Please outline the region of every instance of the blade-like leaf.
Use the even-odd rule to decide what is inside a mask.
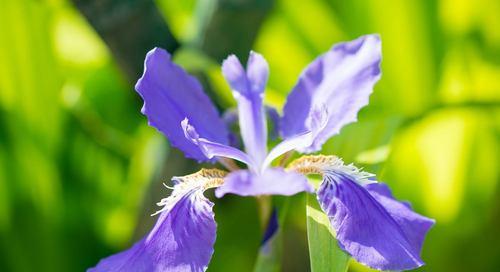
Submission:
[[[321,209],[315,197],[311,195],[307,195],[307,206],[306,210],[307,216],[307,230],[311,267],[311,272],[343,272],[347,271],[349,264],[350,256],[340,249],[335,238],[335,233],[331,226],[328,217]]]

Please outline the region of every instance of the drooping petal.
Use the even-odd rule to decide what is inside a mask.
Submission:
[[[312,146],[302,151],[311,152],[319,150],[324,142],[332,136],[338,133],[343,126],[356,120],[358,111],[367,104],[374,85],[379,79],[381,75],[379,66],[381,59],[381,43],[378,35],[367,35],[352,41],[337,44],[332,49],[309,64],[302,73],[296,85],[288,97],[283,111],[284,115],[282,119],[282,137],[289,138],[308,130],[307,120],[312,110],[322,104],[326,105],[329,114],[328,123],[323,130],[317,136]]]
[[[258,163],[262,162],[267,151],[267,129],[263,101],[265,86],[267,82],[269,72],[269,68],[267,63],[263,57],[257,53],[251,52],[249,58],[246,71],[236,56],[232,55],[225,60],[222,65],[222,71],[225,78],[233,91],[233,95],[237,101],[238,105],[240,130],[245,147],[246,152]]]
[[[381,185],[368,184],[366,188],[356,182],[356,177],[340,172],[329,172],[324,175],[324,180],[317,192],[317,198],[323,210],[329,217],[332,225],[335,230],[340,246],[358,261],[370,267],[381,270],[405,270],[417,268],[424,264],[420,257],[420,250],[425,234],[432,224],[432,221],[413,212],[406,206],[388,197],[368,188],[373,188]]]
[[[202,138],[222,144],[228,144],[228,132],[214,105],[203,91],[199,82],[193,77],[188,74],[180,67],[173,63],[168,52],[159,48],[155,48],[146,55],[144,73],[135,86],[144,101],[142,112],[147,116],[149,124],[161,131],[170,141],[172,145],[182,150],[188,157],[200,160],[207,159],[197,146],[185,138],[180,123],[187,116]]]
[[[181,123],[182,128],[184,131],[185,137],[199,147],[199,148],[207,158],[211,159],[214,157],[222,157],[234,159],[242,162],[246,164],[250,167],[254,167],[255,165],[250,157],[245,153],[233,147],[213,142],[206,139],[200,137],[195,128],[189,124],[189,119],[184,119]]]
[[[213,187],[212,183],[220,183],[225,173],[219,170],[203,170],[188,176],[178,178],[177,183],[171,196],[159,203],[165,206],[160,215],[152,231],[129,249],[101,260],[96,267],[87,270],[91,272],[142,272],[151,271],[155,272],[166,271],[180,272],[197,271],[205,271],[211,259],[216,236],[216,225],[212,210],[213,204],[203,194],[203,190],[208,187]],[[186,182],[182,178],[191,180]]]
[[[389,213],[401,227],[412,246],[420,252],[426,235],[429,229],[435,224],[435,220],[428,218],[416,213],[411,209],[411,205],[405,201],[397,201],[393,196],[388,186],[382,183],[374,183],[365,185],[365,187],[370,193]]]
[[[313,192],[314,188],[309,184],[307,180],[303,175],[293,172],[287,172],[281,168],[268,168],[263,173],[257,174],[248,170],[238,170],[227,175],[223,184],[217,188],[215,194],[219,198],[228,193],[232,193],[242,196],[271,195],[284,195],[288,196],[296,194],[303,191],[309,192]]]
[[[213,204],[203,196],[202,191],[192,190],[177,199],[168,210],[162,212],[154,228],[149,235],[138,242],[131,248],[126,251],[101,260],[95,268],[88,270],[92,272],[97,271],[115,272],[132,271],[136,272],[145,271],[205,271],[211,258],[216,235],[216,226],[212,209]]]

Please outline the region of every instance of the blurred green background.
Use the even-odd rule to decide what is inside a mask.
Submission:
[[[323,154],[336,154],[373,172],[390,185],[398,199],[409,199],[417,211],[437,220],[424,245],[423,258],[427,265],[418,271],[497,271],[500,266],[500,177],[500,0],[357,1],[313,0],[308,1],[220,0],[149,1],[143,0],[0,0],[0,271],[81,271],[96,264],[100,258],[124,249],[148,231],[156,219],[148,216],[159,208],[154,204],[169,193],[162,185],[173,176],[191,173],[200,167],[170,147],[164,137],[149,126],[140,112],[142,102],[132,87],[142,71],[142,61],[147,51],[155,46],[165,47],[174,54],[176,62],[198,76],[221,111],[235,105],[220,73],[219,62],[230,52],[244,59],[251,48],[267,57],[272,70],[266,95],[267,103],[280,108],[304,66],[335,43],[369,33],[380,33],[383,44],[382,79],[376,86],[369,105],[361,111],[358,122],[346,127],[325,145]],[[257,203],[253,198],[228,197],[214,202],[219,235],[209,271],[252,271],[262,234]],[[304,194],[293,197],[284,229],[285,247],[282,271],[309,271],[305,221]],[[350,271],[368,271],[353,262]]]

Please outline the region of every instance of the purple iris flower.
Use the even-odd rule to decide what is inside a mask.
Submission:
[[[362,171],[334,156],[312,155],[302,157],[286,166],[272,167],[273,160],[293,150],[305,153],[318,151],[326,140],[338,133],[344,125],[356,121],[357,112],[367,104],[374,85],[380,78],[381,45],[379,35],[366,35],[352,41],[337,44],[306,67],[287,99],[278,128],[283,141],[268,151],[267,144],[266,108],[262,100],[270,69],[262,55],[251,52],[245,68],[233,54],[222,63],[222,73],[230,86],[238,106],[238,118],[244,151],[230,145],[230,133],[226,125],[196,79],[172,62],[171,56],[165,51],[156,47],[146,55],[144,74],[135,86],[144,101],[143,111],[151,125],[163,133],[173,145],[183,151],[187,157],[202,161],[221,161],[230,172],[214,169],[203,169],[197,173],[182,177],[174,177],[173,193],[158,204],[164,207],[153,230],[129,249],[100,261],[91,271],[205,271],[210,261],[216,236],[216,225],[212,208],[213,204],[202,194],[206,189],[215,188],[217,198],[229,193],[245,196],[270,195],[291,195],[301,192],[315,193],[315,190],[305,176],[309,174],[320,174],[324,178],[316,192],[317,198],[323,210],[329,217],[340,247],[358,261],[372,268],[383,270],[407,270],[423,265],[420,254],[424,237],[435,221],[413,212],[409,204],[395,200],[388,187],[376,181],[373,175]],[[235,169],[234,159],[246,165],[246,169]]]

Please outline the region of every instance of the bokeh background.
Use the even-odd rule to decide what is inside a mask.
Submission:
[[[150,229],[155,220],[149,215],[159,208],[154,204],[169,193],[162,185],[173,176],[191,173],[200,167],[169,146],[165,138],[151,127],[140,113],[141,100],[132,87],[142,72],[142,62],[147,51],[158,45],[173,53],[177,62],[199,78],[221,111],[235,106],[218,65],[226,55],[233,52],[245,61],[250,48],[264,54],[272,68],[266,96],[267,103],[280,108],[304,66],[335,43],[369,33],[380,33],[383,44],[382,79],[376,86],[368,107],[362,110],[357,123],[349,125],[325,145],[323,153],[336,154],[373,172],[390,185],[398,198],[410,200],[417,211],[438,220],[424,244],[423,258],[428,264],[418,271],[497,271],[500,266],[500,192],[499,188],[500,142],[500,0],[357,1],[315,0],[303,1],[217,0],[87,0],[0,0],[0,271],[81,271],[96,264],[99,259],[129,246]],[[258,203],[253,198],[230,197],[214,201],[219,238],[209,271],[252,271],[262,234]],[[284,229],[283,271],[309,271],[305,222],[304,195],[292,197]],[[353,262],[350,271],[368,271]]]

